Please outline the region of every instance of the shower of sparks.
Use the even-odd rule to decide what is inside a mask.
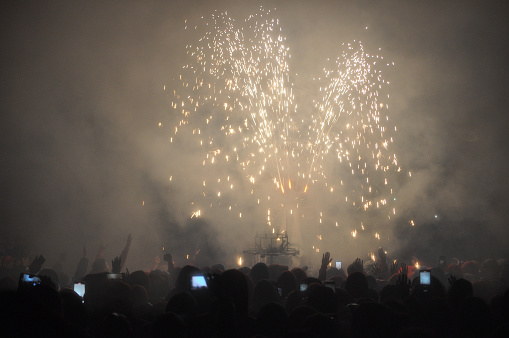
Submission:
[[[315,199],[301,197],[307,194],[328,194],[329,209],[336,209],[336,205],[343,204],[355,213],[378,209],[388,220],[396,214],[396,209],[390,204],[394,200],[392,179],[401,171],[396,155],[390,151],[396,126],[389,127],[387,95],[384,89],[388,83],[382,77],[382,68],[389,66],[382,56],[368,54],[360,42],[343,44],[340,56],[323,69],[323,73],[316,81],[317,93],[313,111],[301,112],[295,103],[289,63],[290,52],[278,20],[271,11],[261,8],[259,12],[239,22],[229,17],[227,13],[216,13],[193,28],[197,32],[203,32],[195,43],[186,46],[190,62],[184,67],[173,92],[172,107],[180,118],[171,128],[171,146],[187,149],[190,154],[197,154],[196,168],[189,170],[186,184],[200,183],[200,193],[190,204],[189,217],[206,217],[207,208],[222,208],[239,218],[254,205],[267,211],[261,221],[274,230],[278,208],[284,208],[286,217],[304,204],[309,214],[316,214],[317,227],[326,223],[337,228],[345,224],[336,213],[324,211],[321,205],[312,205]],[[357,224],[346,225],[353,238],[358,236]],[[379,241],[381,229],[370,229],[372,235]],[[171,175],[169,181],[178,181],[177,175]]]

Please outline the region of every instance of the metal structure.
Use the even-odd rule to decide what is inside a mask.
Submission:
[[[288,235],[286,231],[270,234],[266,233],[262,235],[256,234],[255,239],[255,247],[250,249],[244,250],[244,254],[258,255],[262,258],[268,257],[272,262],[272,257],[277,256],[296,256],[299,254],[299,250],[289,246]]]

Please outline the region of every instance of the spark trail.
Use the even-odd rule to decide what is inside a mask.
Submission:
[[[187,52],[190,62],[184,67],[173,92],[172,107],[179,118],[173,125],[171,141],[176,150],[185,148],[195,162],[187,164],[191,169],[173,180],[187,186],[197,185],[188,204],[190,217],[207,217],[208,210],[227,210],[221,218],[249,215],[250,225],[261,231],[260,224],[281,228],[287,217],[295,214],[307,219],[308,226],[316,229],[317,238],[321,240],[320,225],[326,223],[346,228],[355,239],[358,232],[371,233],[375,239],[380,239],[380,230],[375,226],[366,226],[365,215],[372,209],[389,219],[397,212],[392,204],[394,193],[390,180],[401,171],[395,154],[390,152],[395,127],[389,127],[387,95],[381,69],[388,66],[381,56],[367,54],[360,42],[343,45],[343,51],[337,59],[330,62],[317,82],[317,94],[312,112],[299,111],[295,100],[290,70],[290,52],[278,20],[271,11],[262,9],[239,23],[225,13],[213,13],[211,20],[205,19],[194,30],[202,33],[195,43],[187,45]],[[344,212],[359,214],[356,222],[344,222]],[[328,205],[324,205],[323,199],[324,194]]]

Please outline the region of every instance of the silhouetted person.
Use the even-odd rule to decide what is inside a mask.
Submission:
[[[258,263],[257,263],[252,267],[249,275],[255,286],[260,281],[265,279],[269,279],[269,273],[267,265],[264,263],[260,262]]]

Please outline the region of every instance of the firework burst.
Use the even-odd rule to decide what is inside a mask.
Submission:
[[[205,19],[193,29],[204,32],[195,43],[186,46],[190,63],[183,67],[173,93],[172,106],[178,119],[172,128],[171,144],[193,155],[192,174],[175,179],[189,185],[199,185],[188,204],[190,217],[206,217],[208,209],[225,209],[232,218],[248,214],[253,226],[261,230],[256,224],[267,224],[274,232],[274,226],[280,228],[290,215],[298,214],[300,218],[320,216],[315,220],[317,224],[329,223],[336,227],[347,227],[353,238],[366,229],[361,216],[358,223],[344,224],[337,210],[367,213],[371,210],[384,213],[388,220],[396,211],[391,202],[394,195],[391,183],[393,175],[401,171],[395,154],[390,152],[395,127],[389,127],[387,95],[381,69],[388,66],[381,56],[367,54],[360,42],[345,44],[338,58],[330,62],[316,82],[317,91],[313,112],[303,112],[298,109],[294,96],[290,70],[290,52],[278,20],[272,12],[262,9],[239,23],[224,13],[213,13],[211,20]],[[313,189],[313,196],[327,195],[328,205],[323,206],[323,199],[307,197]],[[379,229],[367,229],[379,240]],[[255,216],[262,209],[264,219]]]

